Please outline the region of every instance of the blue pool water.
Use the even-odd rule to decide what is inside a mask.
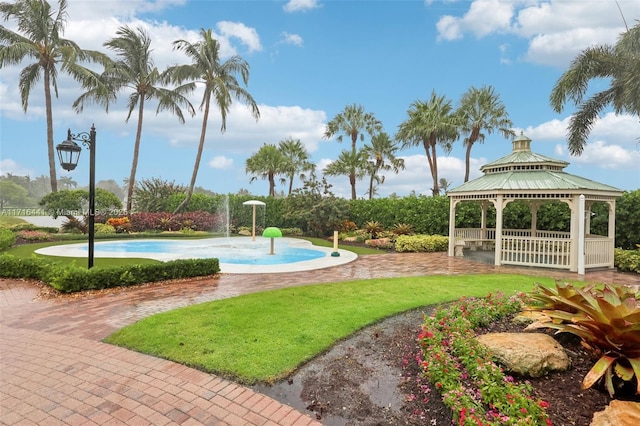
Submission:
[[[221,238],[185,241],[181,240],[134,240],[99,242],[95,243],[95,255],[109,257],[109,253],[125,254],[131,257],[146,257],[141,255],[150,253],[157,254],[163,253],[179,255],[180,258],[218,258],[221,263],[249,265],[272,265],[293,263],[317,259],[327,256],[326,252],[312,249],[291,246],[285,242],[275,239],[274,254],[270,254],[270,240],[262,237],[252,242],[250,238],[238,238]],[[87,250],[86,245],[83,250]]]

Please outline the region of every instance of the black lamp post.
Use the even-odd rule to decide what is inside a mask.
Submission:
[[[90,168],[89,191],[88,237],[88,268],[92,268],[94,261],[95,221],[95,158],[96,132],[93,124],[89,133],[85,132],[73,135],[69,128],[67,139],[56,146],[61,167],[67,171],[71,171],[75,169],[77,165],[82,148],[73,141],[78,141],[87,146],[90,152]]]

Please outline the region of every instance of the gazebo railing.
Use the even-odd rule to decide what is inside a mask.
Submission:
[[[485,239],[495,239],[495,229],[491,228],[488,228],[483,231],[481,228],[460,228],[455,230],[455,239],[462,239],[478,240]],[[570,239],[570,232],[542,230],[535,230],[535,237],[547,238]],[[528,237],[532,236],[531,229],[505,229],[501,232],[503,236]]]
[[[566,238],[530,237],[518,237],[504,236],[502,240],[501,260],[502,264],[537,266],[551,268],[556,268],[569,269],[571,260],[570,258],[571,240]]]
[[[589,235],[585,240],[585,267],[589,268],[602,267],[614,267],[614,262],[613,256],[614,250],[614,238],[593,235]]]

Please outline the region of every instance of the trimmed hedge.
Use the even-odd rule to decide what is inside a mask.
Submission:
[[[213,275],[220,271],[219,260],[215,258],[209,259],[183,259],[155,264],[116,266],[118,267],[96,267],[88,269],[72,265],[64,265],[34,256],[27,259],[18,257],[8,254],[1,254],[0,259],[0,276],[10,278],[29,278],[41,280],[58,290],[67,293],[80,291],[101,289],[174,279]]]
[[[401,235],[396,238],[395,247],[396,252],[434,252],[447,251],[448,247],[448,237],[439,235]]]

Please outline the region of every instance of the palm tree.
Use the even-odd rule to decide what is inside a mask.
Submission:
[[[103,64],[108,63],[108,57],[100,52],[82,49],[73,41],[62,38],[66,22],[67,0],[59,0],[57,12],[53,11],[49,3],[43,0],[19,0],[12,2],[0,2],[0,12],[5,21],[12,19],[17,23],[17,32],[0,25],[0,68],[9,65],[17,65],[26,59],[33,59],[32,63],[26,66],[20,73],[19,86],[23,111],[27,112],[31,90],[39,80],[43,79],[44,86],[49,172],[49,177],[52,191],[57,192],[56,162],[53,136],[52,87],[57,99],[58,95],[57,78],[59,69],[69,75],[84,86],[95,83],[98,77],[96,73],[80,65],[79,62],[93,62]]]
[[[94,101],[105,106],[108,112],[109,101],[114,98],[116,93],[126,88],[132,90],[127,102],[128,112],[125,122],[128,122],[137,106],[137,126],[131,171],[128,181],[127,200],[127,212],[131,211],[132,207],[143,122],[145,103],[150,100],[154,99],[158,102],[156,114],[165,109],[176,115],[181,124],[186,123],[180,106],[185,106],[191,115],[195,115],[195,110],[185,95],[192,91],[194,87],[186,85],[171,89],[162,87],[163,80],[161,72],[155,67],[151,54],[151,40],[148,34],[140,27],[134,29],[127,26],[120,26],[116,32],[117,37],[112,38],[103,44],[108,48],[116,52],[118,59],[104,72],[103,79],[109,87],[108,93],[94,87],[76,100],[73,105],[77,112],[81,112],[85,103]]]
[[[255,119],[259,119],[260,113],[256,102],[246,89],[239,83],[237,76],[239,74],[244,85],[248,85],[249,73],[249,64],[239,56],[235,55],[223,62],[220,61],[220,43],[213,37],[211,28],[207,30],[201,29],[200,33],[201,39],[195,43],[191,43],[185,40],[176,40],[173,44],[175,49],[183,52],[192,60],[191,64],[174,66],[168,69],[166,75],[174,82],[190,81],[190,84],[201,83],[205,86],[200,109],[204,108],[204,112],[198,149],[190,183],[186,198],[176,209],[174,213],[180,212],[190,201],[195,185],[205,141],[207,125],[212,97],[221,115],[221,132],[226,131],[226,118],[235,97],[248,106]]]
[[[342,143],[343,137],[342,133],[350,138],[352,145],[352,153],[355,153],[357,140],[364,141],[363,129],[370,137],[382,130],[382,125],[380,121],[376,119],[374,115],[370,113],[365,113],[363,106],[354,104],[346,106],[343,112],[339,113],[327,124],[324,136],[326,140],[338,134],[337,141]]]
[[[374,181],[383,184],[385,177],[379,174],[380,171],[392,171],[397,174],[401,170],[405,170],[404,160],[395,156],[399,148],[395,141],[391,140],[386,132],[382,132],[372,137],[371,145],[367,145],[363,148],[365,157],[367,158],[370,164],[370,172],[369,199],[372,199],[374,194]]]
[[[371,137],[382,130],[382,123],[371,113],[366,113],[362,105],[351,104],[346,106],[343,111],[335,116],[332,120],[328,122],[324,134],[324,138],[328,139],[338,134],[337,141],[342,142],[343,136],[347,136],[351,142],[351,154],[354,159],[357,155],[356,148],[357,140],[364,141],[364,131]],[[355,186],[357,170],[353,168],[349,174],[349,179],[352,186],[352,192],[355,190]],[[352,199],[356,199],[355,194],[352,193]]]
[[[461,123],[460,124],[461,131],[469,135],[464,140],[464,146],[466,147],[465,162],[465,173],[464,182],[469,181],[470,165],[470,157],[473,144],[477,142],[481,143],[484,142],[486,134],[491,134],[494,130],[498,130],[506,139],[515,134],[511,128],[513,124],[509,118],[506,108],[492,86],[484,86],[479,89],[475,87],[471,87],[461,98],[460,106],[457,111],[460,116]]]
[[[550,104],[556,112],[561,113],[568,100],[572,101],[578,108],[575,114],[571,117],[568,132],[568,148],[572,155],[580,155],[583,151],[592,127],[601,111],[611,105],[617,115],[626,112],[640,117],[640,79],[638,78],[640,66],[640,23],[619,36],[615,46],[603,45],[589,47],[573,60],[569,68],[556,83],[550,95]],[[610,87],[594,93],[586,100],[585,96],[589,90],[589,81],[610,80]]]
[[[439,188],[437,158],[436,148],[439,144],[446,153],[450,152],[452,143],[458,138],[458,132],[459,120],[453,112],[451,101],[433,91],[429,102],[416,100],[411,105],[408,111],[408,119],[401,123],[395,138],[403,142],[402,149],[422,144],[425,150],[433,181],[432,193],[435,197],[440,193]]]
[[[351,151],[343,150],[337,159],[330,163],[324,168],[323,173],[328,176],[339,176],[348,175],[351,187],[351,199],[354,200],[357,198],[356,191],[356,181],[365,176],[369,169],[369,166],[363,150],[355,152]]]
[[[254,181],[259,177],[269,180],[269,196],[275,197],[275,177],[286,173],[286,169],[288,165],[288,161],[275,145],[271,144],[265,144],[258,152],[246,160],[245,172],[255,175],[251,177],[250,182]]]
[[[280,142],[278,148],[279,150],[287,160],[286,173],[289,182],[288,195],[292,195],[293,184],[294,178],[298,175],[302,180],[306,179],[305,172],[311,172],[315,170],[315,164],[309,161],[309,155],[299,139],[294,141],[291,137]]]

